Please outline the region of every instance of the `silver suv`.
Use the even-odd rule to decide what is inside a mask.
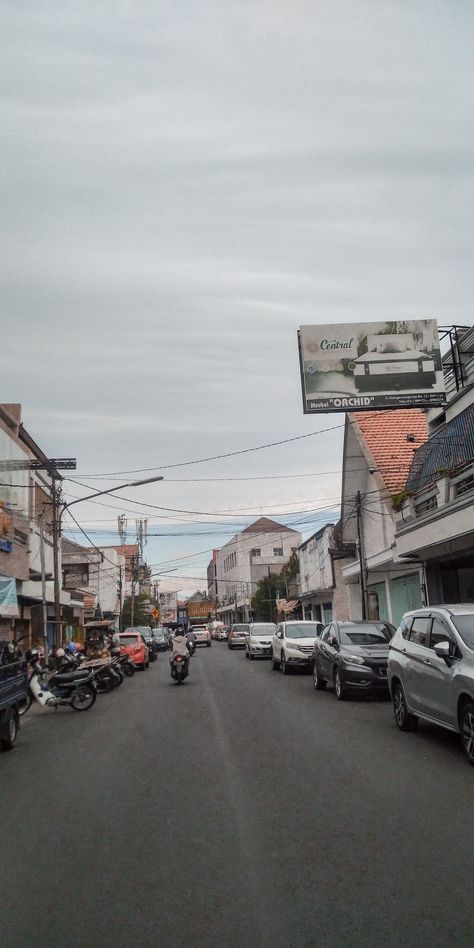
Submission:
[[[393,703],[396,724],[403,731],[415,730],[420,718],[460,734],[463,750],[470,764],[474,766],[474,603],[428,607],[406,612],[390,644],[388,667],[388,681]]]

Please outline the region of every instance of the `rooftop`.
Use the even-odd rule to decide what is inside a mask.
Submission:
[[[356,423],[378,471],[391,495],[396,494],[404,489],[413,458],[415,447],[427,440],[427,422],[425,414],[419,408],[409,409],[382,410],[352,413],[352,420]],[[407,440],[407,436],[414,436],[411,440]]]

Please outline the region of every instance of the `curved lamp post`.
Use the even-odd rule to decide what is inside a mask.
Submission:
[[[164,480],[163,476],[155,476],[155,477],[134,481],[123,484],[74,499],[67,503],[59,504],[56,491],[54,487],[53,508],[53,538],[54,578],[54,596],[55,630],[54,638],[56,648],[62,644],[62,632],[59,565],[59,543],[61,531],[62,516],[69,507],[75,504],[130,487],[136,487]]]

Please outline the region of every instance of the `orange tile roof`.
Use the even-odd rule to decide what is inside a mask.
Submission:
[[[384,411],[352,412],[352,420],[356,423],[375,465],[392,496],[404,489],[415,449],[421,443],[427,440],[427,422],[425,414],[419,408],[399,409]],[[415,443],[406,441],[407,434],[414,434]]]

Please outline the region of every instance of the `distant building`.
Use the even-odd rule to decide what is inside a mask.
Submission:
[[[300,595],[304,619],[320,621],[325,624],[331,621],[333,617],[333,596],[335,583],[331,551],[334,541],[334,524],[327,524],[302,543],[298,549],[298,556],[300,567]]]
[[[237,621],[248,621],[251,617],[251,600],[261,579],[280,572],[301,543],[301,533],[266,517],[262,517],[236,535],[217,552],[217,567],[216,576],[218,595],[217,617],[228,624]]]
[[[218,550],[214,549],[212,552],[212,557],[207,568],[207,593],[209,598],[215,602],[218,598],[217,577],[217,568]]]

